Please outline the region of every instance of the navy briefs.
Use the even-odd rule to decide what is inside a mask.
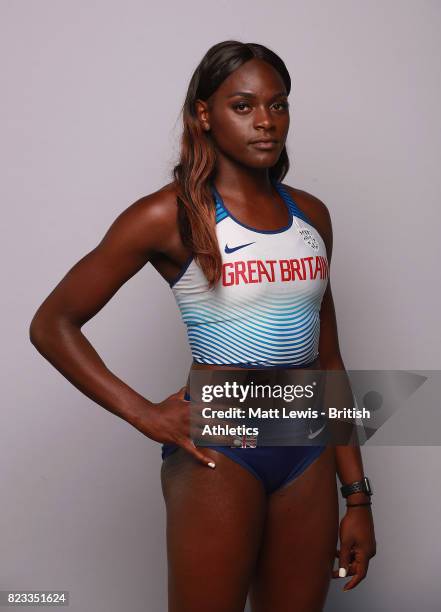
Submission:
[[[301,445],[299,446],[266,446],[251,448],[232,448],[228,446],[209,446],[215,450],[227,456],[253,474],[262,484],[266,493],[270,494],[291,482],[303,473],[310,464],[326,449],[326,445]],[[174,444],[162,444],[162,459],[165,459],[180,447]],[[190,401],[190,395],[186,391],[184,399]]]

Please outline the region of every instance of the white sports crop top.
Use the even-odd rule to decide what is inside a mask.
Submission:
[[[283,185],[274,181],[274,185],[289,210],[290,216],[288,224],[277,230],[258,230],[242,223],[229,212],[213,183],[211,188],[216,206],[216,233],[222,257],[222,277],[214,288],[208,291],[208,282],[193,256],[189,257],[179,274],[170,284],[185,324],[194,362],[206,364],[270,367],[289,365],[305,365],[317,359],[320,328],[320,307],[329,277],[329,269],[325,245],[320,235],[306,215],[299,209]]]

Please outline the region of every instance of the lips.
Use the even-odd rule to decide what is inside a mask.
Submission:
[[[253,147],[264,150],[270,150],[276,148],[278,143],[274,140],[263,139],[261,140],[251,141],[250,143]]]
[[[266,138],[259,138],[261,139],[257,139],[250,141],[250,144],[269,143],[272,143],[277,144],[278,141],[276,139]]]

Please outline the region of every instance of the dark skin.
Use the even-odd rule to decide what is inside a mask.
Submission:
[[[84,394],[153,440],[181,447],[162,463],[161,479],[167,511],[167,543],[169,566],[169,611],[206,611],[209,600],[211,612],[242,612],[249,591],[253,612],[322,611],[331,579],[339,574],[332,569],[336,554],[351,577],[344,590],[353,589],[366,575],[369,559],[375,555],[376,547],[371,507],[348,508],[339,526],[336,473],[343,484],[362,478],[363,466],[359,447],[346,446],[328,447],[297,479],[267,497],[259,480],[228,457],[211,448],[196,448],[190,440],[189,402],[184,400],[185,386],[159,403],[148,401],[110,371],[80,329],[101,310],[121,286],[149,261],[168,283],[176,277],[191,253],[182,243],[178,232],[176,193],[172,183],[136,201],[119,215],[98,245],[74,265],[37,310],[30,327],[30,339],[42,355]],[[197,102],[198,120],[214,141],[217,151],[216,186],[234,217],[258,229],[277,229],[287,224],[287,210],[269,180],[268,170],[278,159],[286,140],[289,124],[286,90],[280,75],[268,64],[254,58],[231,74],[208,100]],[[336,319],[330,282],[322,300],[319,351],[321,369],[344,370],[338,342]],[[325,242],[329,263],[332,255],[332,226],[327,206],[316,197],[285,185],[298,205],[312,221]],[[262,135],[274,138],[278,142],[270,150],[261,150],[249,142]],[[368,500],[364,493],[350,496],[350,504]],[[340,550],[335,549],[340,536]],[[220,366],[191,366],[213,368]]]

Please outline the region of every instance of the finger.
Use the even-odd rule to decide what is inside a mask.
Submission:
[[[225,420],[217,418],[208,418],[204,417],[201,413],[192,409],[190,413],[190,420],[191,424],[199,425],[204,426],[208,425],[213,431],[215,427],[237,427],[239,424],[230,420]]]
[[[203,410],[207,408],[206,404],[201,402],[200,398],[193,397],[189,400],[185,400],[185,405],[190,404],[191,408],[190,417],[190,437],[198,441],[203,445],[228,446],[235,448],[242,445],[242,434],[230,433],[235,429],[244,424],[236,419],[216,416],[203,416]],[[229,406],[218,403],[215,406],[216,410],[227,409]],[[202,433],[208,424],[210,430],[206,430],[202,437]]]
[[[206,466],[212,469],[216,467],[215,463],[212,458],[207,456],[203,453],[197,449],[193,442],[190,438],[186,438],[183,442],[178,444],[193,456],[197,460],[202,463]]]
[[[332,571],[332,578],[337,579],[335,578],[340,578],[339,573],[339,562],[335,562]],[[337,550],[334,557],[339,558],[340,554],[340,552],[341,551]]]
[[[349,566],[349,568],[345,577],[354,576],[356,573],[356,571],[352,563]],[[333,569],[332,574],[332,578],[334,579],[338,579],[343,577],[339,575],[339,569],[337,568],[338,569]]]
[[[344,542],[346,543],[341,543],[339,555],[339,564],[338,576],[343,578],[348,575],[349,567],[352,559],[351,546],[352,542]]]
[[[356,574],[356,569],[353,561],[351,561],[348,566],[346,574],[344,577],[352,576]],[[332,577],[335,578],[341,578],[343,577],[339,575],[339,567],[335,568],[333,568],[332,573]]]
[[[367,573],[368,567],[368,562],[367,557],[362,560],[353,562],[354,572],[352,579],[344,585],[343,590],[345,591],[353,589],[356,586],[364,579]]]
[[[352,564],[350,564],[348,574],[347,572],[347,576],[353,576],[357,574],[356,569],[354,565]]]
[[[206,407],[194,401],[190,400],[191,406],[190,418],[191,438],[200,438],[202,431],[206,430],[203,437],[204,442],[210,443],[214,445],[229,445],[234,446],[235,438],[240,437],[230,431],[236,430],[242,423],[236,420],[228,419],[215,416],[211,417],[203,416],[202,410]],[[186,400],[185,405],[189,404]]]

